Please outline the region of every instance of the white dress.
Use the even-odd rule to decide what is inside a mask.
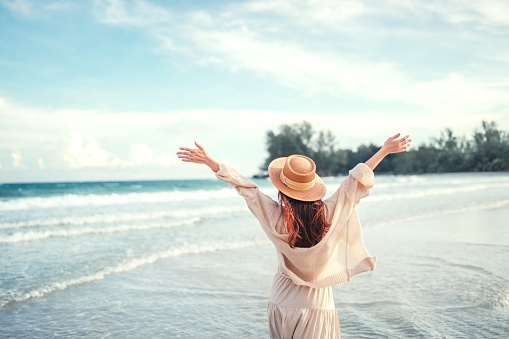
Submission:
[[[296,285],[290,279],[285,277],[278,271],[273,280],[273,285],[267,309],[269,321],[270,338],[285,339],[293,338],[296,339],[325,339],[340,338],[340,331],[337,313],[334,303],[332,291],[331,287],[319,288],[313,288],[303,285]]]

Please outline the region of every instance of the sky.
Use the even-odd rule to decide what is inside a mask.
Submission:
[[[0,0],[0,182],[31,182],[149,180],[214,178],[208,167],[180,163],[175,154],[179,146],[192,146],[197,139],[216,160],[230,165],[247,175],[257,174],[266,157],[266,133],[271,130],[276,132],[280,125],[309,121],[316,131],[329,130],[336,136],[337,147],[354,149],[361,144],[374,143],[380,145],[390,136],[398,132],[412,135],[413,148],[428,142],[446,128],[451,128],[456,135],[470,137],[483,120],[496,121],[502,130],[509,131],[509,4],[504,0],[384,0],[286,0],[200,1],[110,0],[60,1]]]

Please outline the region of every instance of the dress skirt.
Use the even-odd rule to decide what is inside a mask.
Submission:
[[[306,286],[294,284],[290,279],[277,272],[273,281],[273,285],[267,309],[269,322],[270,338],[285,339],[293,338],[296,339],[325,339],[340,338],[340,331],[337,313],[334,303],[332,291],[331,287],[317,289]]]

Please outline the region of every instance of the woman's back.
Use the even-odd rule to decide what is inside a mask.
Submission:
[[[331,224],[327,222],[326,204],[321,200],[311,202],[294,199],[288,196],[280,191],[278,195],[281,208],[281,212],[284,219],[286,230],[288,233],[288,243],[292,248],[295,247],[309,248],[317,244],[325,235],[329,229]]]

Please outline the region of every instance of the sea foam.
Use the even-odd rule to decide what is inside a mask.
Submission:
[[[34,197],[18,198],[2,201],[0,201],[0,211],[22,210],[40,208],[55,208],[87,206],[126,205],[131,204],[148,203],[171,202],[222,199],[234,197],[237,195],[236,191],[230,188],[222,188],[224,189],[204,190],[175,191],[128,193],[120,194],[116,193],[106,194],[85,194],[81,195],[77,194],[69,194],[46,197]]]
[[[375,194],[363,200],[366,202],[393,201],[398,201],[410,199],[415,199],[439,196],[450,195],[487,190],[497,188],[509,187],[509,183],[495,183],[491,184],[467,185],[463,185],[456,187],[440,187],[426,188],[416,191],[408,191],[403,193],[391,194]]]
[[[73,229],[61,229],[41,231],[17,232],[11,235],[4,236],[0,237],[0,243],[15,243],[40,240],[52,237],[73,237],[94,234],[104,234],[135,231],[143,231],[147,230],[169,228],[193,224],[198,222],[201,220],[198,216],[190,219],[177,222],[161,224],[128,225],[122,225],[107,227],[96,228],[92,227],[88,227]]]
[[[76,216],[57,217],[15,222],[4,222],[0,223],[0,229],[10,229],[31,228],[57,226],[75,226],[95,224],[111,224],[142,221],[147,220],[162,220],[170,218],[190,218],[198,216],[212,216],[232,214],[247,212],[248,210],[245,204],[235,206],[216,206],[187,209],[180,209],[145,212],[122,212],[103,214]]]
[[[401,218],[397,218],[386,220],[381,220],[370,222],[366,222],[363,227],[376,227],[395,223],[411,221],[428,218],[450,215],[472,211],[480,211],[499,208],[509,205],[509,199],[493,202],[464,206],[457,208],[449,208],[441,210],[435,210],[432,212],[416,213],[406,217]]]
[[[132,271],[142,266],[151,264],[157,261],[174,257],[193,254],[199,254],[219,251],[232,250],[268,245],[270,242],[267,240],[258,241],[252,240],[250,241],[228,242],[227,241],[216,243],[198,245],[196,244],[191,244],[158,252],[138,258],[132,259],[118,265],[107,267],[94,273],[62,281],[54,282],[30,291],[18,292],[14,292],[7,298],[0,301],[0,308],[13,303],[23,302],[33,298],[39,298],[54,292],[66,289],[73,286],[79,285],[101,280],[110,275],[115,274]]]

